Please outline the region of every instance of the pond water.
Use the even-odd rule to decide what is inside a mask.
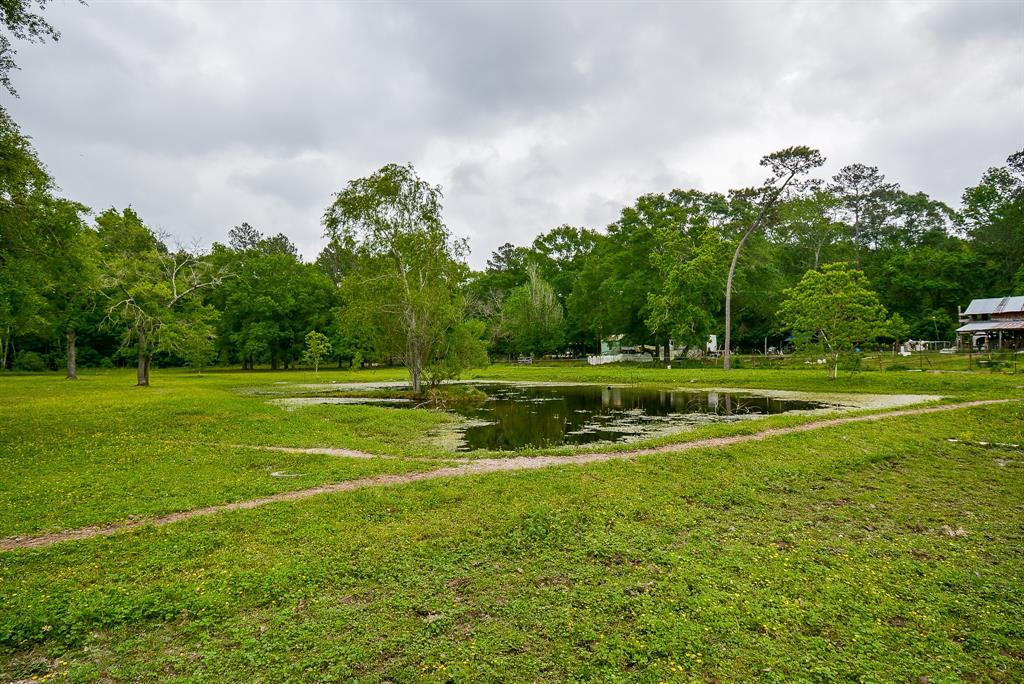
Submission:
[[[694,425],[748,418],[752,416],[834,408],[839,406],[824,402],[765,396],[742,392],[700,391],[585,385],[558,386],[540,385],[473,384],[489,396],[481,405],[454,408],[457,413],[473,420],[461,433],[457,450],[510,450],[596,442],[617,442],[661,432],[672,431]]]

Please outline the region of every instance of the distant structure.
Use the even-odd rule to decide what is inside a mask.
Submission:
[[[648,363],[663,359],[670,361],[683,358],[698,359],[706,355],[716,357],[720,354],[717,335],[709,335],[704,350],[698,346],[688,347],[688,345],[676,346],[670,339],[667,346],[667,350],[662,346],[639,345],[635,346],[624,344],[625,334],[616,334],[601,339],[600,354],[587,356],[588,365],[599,365],[622,362]]]
[[[1009,297],[978,299],[972,300],[966,310],[960,311],[961,327],[957,329],[957,340],[959,348],[964,349],[968,346],[981,350],[1024,350],[1024,296]]]

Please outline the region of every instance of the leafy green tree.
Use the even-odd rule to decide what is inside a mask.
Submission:
[[[218,340],[223,354],[247,368],[253,368],[256,363],[269,362],[272,368],[287,367],[300,357],[304,334],[309,330],[325,327],[331,321],[331,311],[338,301],[337,287],[318,265],[302,263],[296,248],[282,235],[267,237],[248,224],[244,223],[230,231],[229,245],[213,245],[212,263],[234,275],[206,299],[221,311]]]
[[[840,354],[851,351],[858,345],[872,341],[886,333],[886,312],[863,273],[848,264],[825,264],[820,270],[809,270],[795,287],[785,291],[786,298],[778,313],[780,329],[792,331],[795,345],[801,351],[816,351],[829,357],[829,378],[834,379],[837,373]]]
[[[992,295],[1007,292],[1013,288],[1015,279],[1024,267],[1024,149],[1009,156],[1006,166],[989,168],[977,186],[967,188],[963,195],[963,223],[974,246],[988,260],[993,277],[989,287]]]
[[[879,247],[883,249],[911,249],[921,246],[943,241],[955,233],[958,214],[945,203],[933,199],[923,192],[911,194],[898,189],[892,194],[891,201],[888,205],[892,215],[887,219],[888,227],[879,240]]]
[[[216,357],[215,339],[216,335],[214,323],[218,317],[218,312],[210,306],[193,306],[190,315],[176,317],[164,327],[161,337],[161,349],[179,356],[184,361],[186,366],[201,374],[202,369],[212,364]]]
[[[836,216],[841,202],[833,193],[820,188],[792,198],[780,205],[779,220],[772,228],[773,237],[790,248],[785,259],[795,261],[801,274],[808,269],[818,269],[820,264],[841,259],[829,258],[839,256],[845,228]]]
[[[900,314],[910,328],[909,334],[917,338],[951,339],[958,305],[966,304],[970,299],[988,295],[989,268],[985,258],[971,247],[970,243],[953,236],[943,236],[917,246],[882,250],[865,263],[865,271],[887,309]]]
[[[328,239],[351,239],[356,246],[356,264],[341,286],[346,320],[363,334],[377,352],[399,359],[408,370],[413,391],[419,394],[424,370],[446,360],[451,351],[453,339],[465,319],[465,304],[462,287],[470,273],[463,260],[467,249],[465,241],[453,239],[441,218],[441,189],[420,179],[411,165],[389,164],[368,177],[352,180],[336,197],[323,216]]]
[[[66,200],[56,199],[48,204],[48,210],[39,219],[38,226],[48,237],[50,248],[46,262],[48,284],[46,290],[47,316],[54,334],[64,339],[66,374],[67,379],[77,379],[77,336],[80,329],[87,325],[99,295],[101,279],[98,236],[85,222],[86,207]]]
[[[686,200],[675,192],[667,196],[663,194],[647,194],[639,197],[633,205],[623,209],[618,220],[609,226],[606,235],[594,237],[592,249],[588,253],[577,278],[573,293],[568,302],[569,318],[597,343],[606,335],[622,334],[628,342],[636,344],[664,344],[667,349],[668,329],[655,332],[647,325],[651,317],[649,294],[657,289],[659,274],[652,257],[663,251],[666,232],[679,229],[687,217]]]
[[[888,227],[888,219],[892,213],[891,204],[898,191],[898,185],[885,182],[885,177],[877,167],[857,163],[843,167],[833,178],[829,189],[837,197],[849,231],[849,237],[854,249],[855,263],[860,266],[862,252],[884,239],[884,235]]]
[[[351,237],[340,236],[337,238],[330,240],[318,256],[316,262],[317,267],[328,276],[336,286],[340,286],[346,276],[356,267],[356,257],[355,244]]]
[[[590,312],[581,307],[575,308],[570,305],[574,290],[587,262],[591,257],[598,243],[599,234],[586,228],[562,225],[536,237],[529,248],[527,259],[538,266],[540,276],[552,286],[565,312],[565,339],[567,346],[580,354],[584,353],[596,342],[595,337],[590,331],[589,318]]]
[[[564,329],[565,325],[563,309],[553,288],[539,276],[538,269],[534,263],[527,267],[528,279],[527,283],[512,290],[503,306],[502,324],[504,329],[503,334],[509,341],[509,348],[514,354],[531,356],[560,351],[564,342]]]
[[[15,335],[33,334],[48,336],[55,332],[66,339],[67,378],[76,379],[76,330],[93,304],[98,287],[98,276],[95,233],[89,229],[83,218],[87,207],[55,196],[55,186],[29,143],[11,119],[0,109],[0,228],[0,369],[6,366],[8,350]]]
[[[47,326],[45,293],[47,285],[45,262],[53,250],[45,233],[38,230],[37,221],[51,202],[54,185],[52,179],[39,159],[28,138],[22,134],[16,123],[0,107],[0,369],[8,368],[14,337],[44,330]]]
[[[527,248],[519,247],[506,243],[493,252],[484,271],[471,274],[464,288],[467,309],[467,313],[485,323],[486,337],[495,353],[506,355],[511,354],[503,322],[503,307],[511,291],[523,284],[527,279],[527,263],[533,255]]]
[[[795,146],[778,151],[762,158],[760,164],[771,169],[771,174],[759,189],[741,193],[750,198],[751,218],[746,229],[742,233],[738,242],[729,268],[725,293],[725,329],[723,353],[723,370],[729,370],[731,365],[732,322],[731,317],[732,291],[738,259],[742,248],[751,235],[777,220],[777,208],[791,186],[797,189],[800,185],[800,178],[812,170],[821,166],[825,160],[819,151],[805,146]]]
[[[885,326],[885,330],[881,336],[890,338],[898,345],[904,340],[908,339],[911,331],[910,327],[899,313],[893,313],[888,319]]]
[[[120,212],[110,208],[97,217],[97,223],[103,269],[103,293],[107,300],[106,312],[110,322],[123,328],[125,332],[124,343],[136,346],[138,360],[137,386],[148,386],[150,382],[150,367],[154,353],[165,349],[162,338],[165,329],[175,323],[180,325],[183,317],[196,315],[198,294],[203,290],[219,286],[229,274],[215,268],[209,260],[182,249],[171,252],[142,221],[133,209],[127,208]]]
[[[680,233],[666,239],[665,252],[654,257],[660,273],[661,290],[649,293],[649,312],[648,325],[655,331],[665,330],[677,344],[696,345],[699,349],[717,325],[725,283],[723,278],[731,249],[716,228],[706,224],[701,235],[694,241]]]
[[[308,363],[313,364],[315,373],[318,374],[319,367],[321,360],[332,353],[332,347],[328,337],[322,333],[314,330],[306,334],[305,339],[305,348],[303,354],[303,359]]]

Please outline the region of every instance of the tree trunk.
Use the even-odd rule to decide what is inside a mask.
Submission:
[[[0,340],[0,370],[7,369],[8,353],[10,342],[10,326],[6,326],[3,336]]]
[[[139,335],[138,348],[137,385],[143,387],[149,386],[149,368],[150,360],[146,344],[146,338],[144,334]]]
[[[66,352],[67,362],[67,374],[66,379],[77,380],[76,349],[76,330],[70,329],[66,332],[67,344],[67,348]]]
[[[420,392],[421,381],[420,380],[420,369],[417,367],[411,367],[410,372],[412,385],[412,389],[413,393],[418,395]]]
[[[723,370],[729,371],[731,367],[731,302],[732,286],[735,272],[740,252],[746,241],[752,233],[757,227],[756,223],[746,231],[738,244],[733,256],[728,274],[726,290],[725,311],[725,330],[723,354]]]
[[[137,377],[137,386],[149,386],[149,377],[150,359],[148,355],[140,351],[138,358]]]

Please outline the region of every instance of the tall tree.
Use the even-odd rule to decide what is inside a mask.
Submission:
[[[94,233],[86,226],[83,216],[88,210],[83,205],[57,197],[55,184],[37,157],[29,141],[7,115],[0,109],[0,369],[5,367],[10,346],[15,335],[57,333],[66,338],[67,378],[76,379],[75,348],[75,330],[96,292],[98,277],[96,266]]]
[[[496,354],[509,355],[514,354],[509,345],[510,341],[506,334],[507,328],[503,320],[506,300],[512,291],[526,282],[528,262],[535,265],[534,256],[529,249],[506,243],[493,252],[484,271],[471,274],[464,289],[468,314],[484,323],[489,343]]]
[[[45,270],[41,265],[50,252],[45,234],[37,229],[37,219],[51,200],[54,184],[28,139],[13,120],[0,107],[0,369],[7,368],[14,337],[45,328]]]
[[[791,256],[799,260],[801,274],[808,269],[818,269],[822,263],[830,261],[843,237],[843,224],[835,217],[840,204],[839,199],[828,190],[817,189],[809,193],[792,198],[780,207],[780,220],[774,227],[774,237],[780,241],[791,246]]]
[[[257,363],[269,362],[272,368],[287,367],[300,357],[304,334],[311,329],[325,327],[330,321],[330,311],[337,303],[337,289],[327,274],[318,266],[302,262],[294,245],[282,235],[268,237],[245,223],[230,233],[230,246],[215,244],[211,258],[216,266],[231,273],[233,277],[206,298],[221,311],[218,340],[222,354],[250,370]]]
[[[580,307],[571,306],[573,293],[587,262],[591,257],[598,243],[598,233],[586,228],[562,225],[536,237],[529,250],[528,260],[537,264],[540,276],[552,286],[565,313],[565,343],[577,353],[584,353],[596,343],[595,336],[588,331],[590,312]]]
[[[989,261],[994,278],[990,285],[993,294],[1008,292],[1013,286],[1015,278],[1024,278],[1024,207],[1024,149],[1009,156],[1006,166],[989,168],[977,186],[967,188],[963,195],[963,219],[969,236],[976,247]]]
[[[509,341],[510,350],[515,354],[531,356],[561,351],[564,340],[564,315],[562,307],[553,288],[540,277],[538,268],[534,263],[527,266],[528,278],[527,283],[512,290],[504,303],[502,321],[504,328],[504,335]]]
[[[728,273],[725,296],[725,330],[723,354],[723,368],[728,371],[731,366],[731,318],[732,290],[738,258],[743,247],[752,234],[760,230],[776,219],[776,211],[787,190],[795,183],[799,185],[801,178],[813,169],[821,166],[825,160],[819,151],[805,146],[795,146],[778,151],[762,158],[760,164],[771,169],[771,174],[761,187],[749,193],[752,198],[751,205],[751,218],[747,228],[743,231],[735,249]]]
[[[103,291],[108,300],[107,314],[110,321],[123,327],[125,331],[125,343],[136,345],[138,362],[137,386],[150,385],[150,367],[154,353],[161,349],[163,330],[182,316],[195,315],[200,291],[219,285],[228,275],[225,271],[215,269],[208,259],[183,249],[170,251],[129,207],[120,212],[110,208],[96,218],[103,262]]]
[[[882,238],[888,213],[888,204],[898,189],[898,185],[885,182],[885,177],[877,167],[856,163],[844,167],[833,177],[830,189],[838,199],[844,212],[854,250],[856,265],[860,267],[862,251]]]
[[[581,321],[596,343],[602,336],[622,334],[628,342],[635,344],[664,344],[667,349],[668,330],[653,331],[650,327],[649,294],[657,289],[659,274],[651,256],[663,251],[664,232],[678,229],[686,220],[687,210],[680,198],[658,193],[641,195],[634,204],[623,209],[618,220],[608,226],[606,235],[600,236],[586,258],[569,301],[570,320]]]
[[[41,223],[54,242],[48,265],[50,282],[47,289],[50,306],[50,319],[57,335],[64,338],[67,379],[77,379],[77,335],[82,326],[86,325],[100,292],[101,280],[98,237],[95,231],[86,225],[84,218],[86,207],[63,199],[51,202],[51,209]]]
[[[707,225],[695,240],[679,234],[666,239],[666,252],[657,256],[655,262],[659,270],[661,288],[648,294],[649,304],[648,325],[656,332],[665,331],[677,345],[694,345],[699,349],[716,326],[725,285],[723,276],[729,256],[729,247],[716,228]]]
[[[323,220],[327,237],[334,239],[349,237],[357,244],[358,262],[342,285],[347,317],[364,331],[378,351],[398,357],[408,370],[413,391],[419,393],[424,372],[441,362],[452,348],[451,341],[464,333],[465,302],[461,290],[469,272],[463,260],[467,250],[466,241],[453,238],[442,220],[441,189],[419,178],[412,165],[389,164],[367,177],[350,181],[327,209]]]

